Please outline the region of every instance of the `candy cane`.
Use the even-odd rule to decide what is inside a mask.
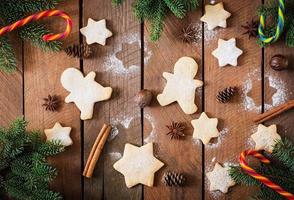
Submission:
[[[294,195],[286,191],[278,185],[274,183],[267,178],[259,174],[253,169],[250,167],[246,161],[246,156],[251,155],[258,159],[262,162],[268,164],[270,163],[270,161],[257,151],[253,150],[246,150],[242,152],[239,159],[242,169],[249,175],[258,180],[270,188],[277,192],[281,195],[290,200],[294,200]]]
[[[36,21],[42,18],[54,16],[57,16],[62,18],[66,20],[67,24],[66,26],[66,30],[62,33],[54,34],[47,34],[43,36],[43,40],[47,42],[50,41],[63,39],[69,35],[72,29],[72,20],[69,15],[64,12],[60,10],[47,10],[32,15],[18,21],[12,24],[7,26],[0,29],[0,36],[12,31],[33,21]]]
[[[264,42],[265,43],[269,43],[277,41],[282,33],[284,28],[284,24],[285,22],[284,20],[285,4],[284,0],[279,0],[278,17],[278,22],[276,30],[275,35],[267,38],[264,33],[266,17],[263,15],[260,16],[260,23],[258,28],[258,32],[260,40]]]

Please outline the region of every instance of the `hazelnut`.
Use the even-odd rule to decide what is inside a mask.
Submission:
[[[285,56],[278,54],[276,55],[275,55],[271,58],[270,63],[270,67],[271,65],[272,69],[277,70],[283,70],[288,68],[288,60]]]
[[[152,92],[146,89],[141,90],[138,94],[137,92],[137,95],[135,97],[135,101],[138,105],[139,107],[143,108],[149,105],[150,105],[152,98]]]

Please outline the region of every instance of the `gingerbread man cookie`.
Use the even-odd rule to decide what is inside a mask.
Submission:
[[[168,81],[162,93],[157,96],[157,99],[161,106],[165,106],[170,104],[174,102],[178,102],[183,111],[187,114],[192,114],[197,111],[197,107],[194,101],[195,97],[195,92],[196,88],[203,86],[203,82],[199,80],[195,80],[194,78],[197,73],[198,69],[198,65],[194,59],[190,57],[181,57],[176,63],[174,67],[174,74],[166,72],[163,73],[163,77]]]
[[[80,118],[83,120],[91,119],[93,115],[94,105],[97,102],[109,99],[111,97],[112,89],[111,87],[104,87],[95,81],[95,77],[96,75],[94,71],[90,72],[85,78],[83,75],[78,69],[74,68],[67,68],[63,73],[61,77],[61,83],[64,88],[71,93],[64,99],[66,103],[74,102],[81,112]]]

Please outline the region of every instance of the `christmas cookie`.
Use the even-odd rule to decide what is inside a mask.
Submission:
[[[217,118],[209,118],[206,114],[205,112],[202,112],[199,118],[199,119],[192,120],[191,123],[194,129],[193,136],[193,138],[198,139],[200,139],[205,145],[208,144],[211,139],[219,136],[220,134],[217,128],[218,120]]]
[[[90,18],[89,17],[87,26],[80,29],[81,34],[85,36],[87,44],[91,44],[96,43],[100,44],[104,46],[106,44],[106,40],[107,38],[112,36],[112,32],[106,28],[106,21],[107,20],[103,19],[97,22]]]
[[[214,191],[218,190],[224,193],[226,193],[228,192],[228,188],[235,185],[235,183],[230,176],[228,171],[229,167],[228,166],[224,167],[223,167],[218,163],[216,163],[214,168],[213,171],[206,173],[206,175],[210,183],[209,191]]]
[[[258,150],[265,150],[269,152],[272,152],[274,146],[278,140],[281,140],[281,138],[279,134],[277,133],[277,129],[276,125],[272,125],[268,127],[265,126],[259,123],[257,132],[251,135],[251,137],[255,143],[255,149]]]
[[[60,123],[58,122],[56,122],[53,128],[49,129],[45,129],[44,132],[46,136],[48,142],[49,141],[60,141],[62,145],[67,146],[71,145],[73,143],[70,137],[71,127],[62,127]]]
[[[244,52],[242,50],[236,47],[236,39],[234,38],[229,39],[228,41],[220,39],[218,41],[218,48],[213,51],[212,54],[212,55],[218,59],[219,65],[221,67],[228,65],[237,66],[237,61],[238,57]]]
[[[153,186],[154,177],[154,173],[160,169],[164,164],[153,156],[153,143],[149,143],[141,147],[139,147],[129,144],[125,144],[124,154],[122,158],[113,165],[114,169],[118,171],[124,175],[126,184],[128,188],[129,188],[141,183],[150,187]]]
[[[64,88],[71,93],[64,99],[66,103],[74,102],[81,112],[81,116],[80,117],[82,120],[91,119],[93,115],[94,105],[97,102],[109,99],[111,96],[112,88],[108,87],[104,87],[95,81],[95,77],[96,75],[94,71],[90,72],[85,78],[83,75],[78,69],[74,68],[67,68],[63,73],[61,77],[61,83]]]
[[[226,19],[230,17],[231,15],[230,13],[225,10],[224,11],[223,3],[221,2],[215,5],[205,5],[205,15],[200,18],[201,21],[206,22],[208,26],[208,30],[212,30],[217,27],[219,26],[220,27],[226,28],[227,26]]]
[[[183,111],[187,114],[192,114],[197,111],[197,107],[194,101],[196,88],[203,86],[203,82],[199,80],[195,80],[194,78],[198,70],[198,66],[196,62],[193,58],[187,57],[181,57],[176,63],[174,67],[174,74],[166,72],[163,73],[163,77],[168,81],[162,93],[157,96],[157,99],[161,106],[165,106],[170,104],[174,102],[178,102]]]

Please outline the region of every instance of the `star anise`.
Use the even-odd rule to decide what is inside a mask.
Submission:
[[[180,38],[181,38],[183,42],[188,43],[190,43],[197,42],[199,38],[200,37],[196,34],[198,33],[196,28],[195,28],[193,24],[189,24],[188,26],[182,29],[182,34],[181,32]]]
[[[183,132],[183,131],[185,128],[184,124],[183,123],[175,122],[174,121],[170,124],[172,125],[169,125],[165,126],[169,129],[169,133],[168,131],[167,135],[170,135],[170,139],[180,139],[180,137],[184,137],[186,135]]]
[[[45,107],[45,110],[48,110],[53,112],[57,111],[60,105],[60,101],[58,97],[59,96],[54,95],[50,96],[52,95],[48,95],[48,97],[43,99],[45,101],[43,105],[41,105]]]
[[[252,21],[250,22],[246,22],[246,25],[241,25],[242,28],[245,29],[245,32],[242,33],[242,35],[246,35],[247,33],[249,36],[249,40],[252,37],[257,37],[258,33],[258,22],[252,19]]]

